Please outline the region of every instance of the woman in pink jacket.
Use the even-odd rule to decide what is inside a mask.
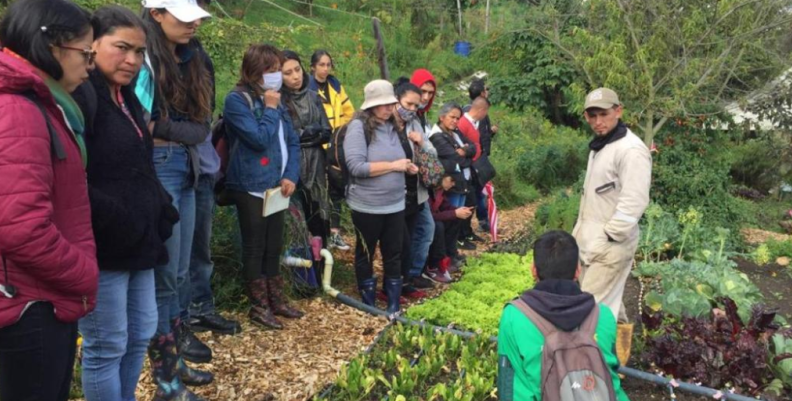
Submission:
[[[86,80],[94,58],[91,48],[93,36],[88,13],[73,3],[63,0],[19,0],[10,6],[0,25],[0,42],[4,47],[0,55],[0,259],[0,400],[67,400],[69,391],[77,341],[77,320],[94,308],[98,274],[85,171],[86,152],[81,135],[84,127],[84,118],[70,93]]]

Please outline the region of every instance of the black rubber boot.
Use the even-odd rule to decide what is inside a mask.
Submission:
[[[372,277],[358,282],[358,287],[360,292],[361,298],[363,303],[370,306],[375,306],[376,298],[376,278]]]
[[[403,281],[402,278],[395,279],[389,278],[391,279],[385,279],[385,289],[387,296],[388,300],[387,305],[387,312],[389,317],[398,313],[400,309],[400,299]]]

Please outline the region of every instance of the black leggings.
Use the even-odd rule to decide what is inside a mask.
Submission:
[[[382,255],[385,278],[396,279],[402,277],[401,266],[401,257],[405,219],[403,211],[390,214],[378,215],[352,211],[352,218],[356,231],[355,266],[356,277],[358,282],[373,277],[373,259],[377,244],[379,243]]]
[[[461,228],[462,220],[445,221],[435,221],[435,229],[434,238],[429,251],[429,256],[427,260],[429,267],[435,268],[444,257],[453,257],[458,254],[457,247],[457,240],[459,229]]]
[[[264,277],[272,278],[280,275],[280,260],[284,245],[284,220],[285,210],[266,217],[262,217],[263,207],[263,199],[241,191],[229,191],[229,196],[236,206],[241,231],[242,243],[242,260],[245,279],[249,282]]]
[[[320,203],[307,188],[300,186],[294,194],[293,198],[301,207],[303,213],[307,228],[311,236],[318,236],[322,238],[324,247],[328,247],[327,239],[329,232],[329,226],[328,221],[323,219],[321,213]]]
[[[19,401],[68,401],[76,350],[77,330],[77,322],[69,323],[60,322],[55,317],[53,305],[47,302],[41,301],[33,304],[26,310],[19,321],[9,326],[0,328],[0,400]]]

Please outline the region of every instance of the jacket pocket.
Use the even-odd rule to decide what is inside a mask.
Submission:
[[[609,192],[615,189],[616,187],[616,183],[617,182],[613,181],[598,187],[596,188],[595,189],[595,193],[596,193],[601,195]]]

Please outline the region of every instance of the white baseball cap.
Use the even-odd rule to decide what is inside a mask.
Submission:
[[[164,8],[177,19],[182,22],[189,23],[200,19],[212,17],[209,13],[204,10],[198,5],[196,0],[143,0],[143,7],[149,9],[157,9]]]

